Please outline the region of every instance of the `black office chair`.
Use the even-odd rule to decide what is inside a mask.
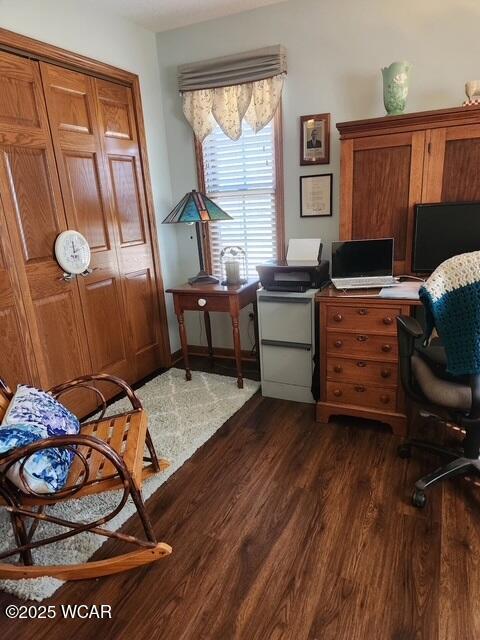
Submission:
[[[423,348],[418,342],[423,335],[423,329],[416,319],[406,316],[397,316],[397,322],[401,380],[407,395],[429,413],[439,418],[444,422],[449,421],[459,426],[466,434],[458,451],[420,440],[409,439],[398,448],[399,455],[404,458],[410,457],[412,447],[438,453],[450,462],[416,481],[412,497],[413,506],[423,508],[426,503],[425,489],[440,481],[458,475],[468,475],[480,472],[480,375],[473,375],[460,378],[456,378],[446,373],[446,357],[442,345],[435,345]]]

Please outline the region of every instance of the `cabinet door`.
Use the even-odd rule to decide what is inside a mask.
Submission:
[[[138,380],[161,366],[161,333],[163,329],[159,317],[159,289],[157,285],[152,250],[152,237],[147,214],[142,167],[140,160],[137,132],[131,89],[108,81],[96,79],[95,83],[101,142],[105,159],[115,227],[118,239],[117,251],[126,305],[130,342]]]
[[[79,287],[92,367],[95,372],[106,372],[130,381],[136,378],[128,348],[124,300],[116,250],[118,241],[110,204],[108,185],[102,154],[94,97],[94,79],[86,75],[41,62],[41,69],[55,153],[65,206],[68,227],[80,231],[88,240],[92,252],[91,275],[77,278]]]
[[[35,353],[38,372],[35,382],[45,388],[83,374],[91,369],[88,355],[77,283],[63,281],[62,272],[54,258],[53,249],[56,235],[67,227],[60,191],[44,102],[38,63],[12,54],[0,53],[0,190],[11,249],[9,253],[14,256],[18,280],[28,323],[28,333],[22,328],[25,349],[31,340]],[[79,401],[74,408],[80,412],[91,408],[88,402]],[[12,371],[13,379],[27,374],[19,362],[20,369]],[[12,324],[14,315],[10,315],[10,332],[15,333]],[[3,265],[10,258],[3,252]],[[11,286],[13,271],[11,267],[9,279]],[[10,365],[4,373],[8,380]],[[4,309],[12,305],[7,301]],[[8,282],[4,274],[3,283]]]
[[[342,142],[342,177],[340,234],[341,239],[394,238],[395,273],[405,273],[410,269],[411,247],[409,242],[413,229],[413,205],[421,200],[425,132],[414,132],[375,136],[346,140]]]
[[[424,187],[423,202],[432,202],[480,201],[480,125],[467,125],[432,130],[427,132],[427,173]]]

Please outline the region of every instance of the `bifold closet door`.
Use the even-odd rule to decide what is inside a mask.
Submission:
[[[99,127],[107,168],[112,207],[118,238],[117,250],[126,304],[126,312],[133,355],[138,380],[161,366],[161,326],[159,318],[159,304],[152,249],[152,241],[147,213],[143,177],[139,151],[137,131],[131,89],[108,81],[95,79]]]
[[[114,222],[107,173],[102,151],[96,109],[95,80],[90,76],[45,63],[40,63],[50,125],[66,213],[68,227],[80,231],[88,240],[92,252],[91,275],[77,277],[86,329],[88,345],[93,371],[106,372],[130,381],[136,378],[125,313],[125,303],[117,254],[118,230]]]
[[[63,279],[53,251],[56,236],[67,227],[49,129],[38,63],[12,54],[0,52],[0,195],[2,203],[2,245],[8,244],[8,251],[2,250],[0,273],[3,322],[0,331],[11,334],[12,350],[16,340],[21,340],[25,349],[35,351],[35,371],[27,368],[19,352],[19,362],[12,364],[9,358],[5,359],[3,344],[0,374],[10,382],[24,378],[46,388],[91,370],[77,284]],[[78,411],[89,406],[89,402],[78,401]],[[17,277],[16,294],[8,291]],[[9,232],[4,236],[3,222]],[[16,321],[12,310],[15,301]],[[20,294],[23,301],[17,304]],[[5,266],[10,275],[5,276]],[[11,340],[2,338],[7,344]]]

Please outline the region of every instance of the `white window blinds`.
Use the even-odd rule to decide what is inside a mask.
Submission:
[[[235,219],[209,224],[212,260],[212,270],[215,275],[221,276],[220,252],[225,246],[238,245],[245,249],[247,256],[247,270],[249,278],[258,276],[255,266],[271,258],[277,258],[276,239],[276,221],[274,127],[273,120],[256,134],[244,120],[242,137],[235,142],[227,137],[217,125],[213,132],[203,141],[203,162],[206,194]]]

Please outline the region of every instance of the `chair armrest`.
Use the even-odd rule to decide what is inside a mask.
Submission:
[[[424,332],[419,322],[414,318],[410,316],[403,315],[399,315],[397,318],[397,327],[399,331],[404,331],[410,336],[416,339],[420,338],[424,333]]]
[[[109,382],[116,385],[124,392],[131,402],[133,409],[138,410],[144,409],[143,408],[142,402],[130,386],[123,380],[117,377],[106,374],[94,374],[80,377],[49,389],[49,392],[56,398],[65,393],[72,390],[76,387],[81,386],[88,388],[95,392],[102,397],[104,405],[106,404],[102,394],[97,388],[88,385],[88,383],[99,381]]]

